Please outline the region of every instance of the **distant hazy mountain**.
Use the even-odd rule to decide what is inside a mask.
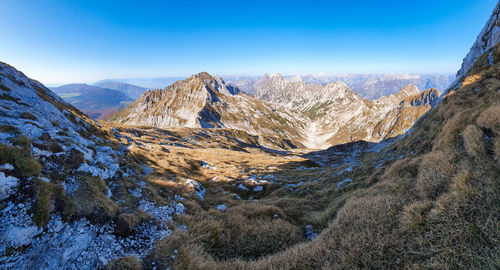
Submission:
[[[95,86],[108,89],[116,90],[120,91],[124,93],[128,96],[133,99],[136,99],[146,91],[148,89],[142,87],[130,84],[117,81],[105,80],[106,81],[101,81],[94,84],[94,86]]]
[[[93,118],[98,119],[104,119],[113,113],[125,107],[131,103],[134,100],[120,91],[83,84],[68,84],[61,86],[52,88],[50,89],[60,96],[66,101],[70,103]]]
[[[93,85],[99,86],[100,83],[108,81],[117,82],[128,84],[148,89],[161,89],[169,85],[170,85],[176,81],[185,79],[187,77],[179,76],[175,76],[171,77],[167,77],[147,78],[135,78],[109,79],[103,80]],[[113,89],[115,88],[110,88]],[[118,90],[120,89],[115,89]]]
[[[451,74],[341,74],[337,75],[319,74],[309,74],[307,75],[287,75],[281,76],[288,82],[301,82],[311,84],[326,85],[330,83],[339,81],[343,82],[351,89],[362,97],[367,99],[374,100],[387,95],[396,93],[402,88],[407,85],[412,84],[421,89],[426,89],[433,88],[444,91],[454,79],[455,76]],[[242,91],[253,94],[257,91],[262,82],[268,79],[272,76],[265,73],[262,77],[250,76],[223,76],[227,81],[239,87]]]
[[[330,83],[339,81],[343,82],[352,90],[363,98],[373,100],[391,94],[395,94],[406,85],[413,84],[419,89],[425,89],[434,88],[441,91],[445,90],[456,77],[452,74],[324,74],[321,73],[317,74],[295,75],[282,75],[288,82],[300,82],[325,86]],[[99,82],[94,85],[98,86],[118,90],[126,93],[134,99],[140,96],[136,94],[140,91],[135,89],[134,92],[126,92],[119,86],[114,84],[131,84],[137,87],[151,89],[161,89],[177,81],[185,79],[185,77],[176,77],[140,78],[119,79],[107,80]],[[228,82],[236,86],[242,91],[249,94],[253,94],[258,90],[258,86],[263,80],[267,80],[271,75],[265,74],[261,76],[239,75],[232,75],[230,74],[221,76]],[[115,83],[107,83],[111,81]]]

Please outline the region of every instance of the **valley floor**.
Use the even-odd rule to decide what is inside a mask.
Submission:
[[[5,206],[1,212],[0,236],[9,242],[0,249],[0,265],[9,269],[32,267],[47,269],[62,267],[89,269],[105,265],[119,258],[140,258],[145,266],[178,267],[179,262],[172,259],[183,250],[203,247],[202,254],[208,253],[214,259],[223,261],[235,259],[251,260],[282,251],[294,245],[312,240],[326,226],[348,195],[359,184],[350,174],[364,167],[362,159],[365,154],[378,151],[381,144],[367,143],[354,144],[322,151],[297,149],[279,150],[263,147],[255,137],[241,131],[225,129],[181,128],[162,129],[145,127],[135,127],[102,122],[102,128],[118,138],[119,152],[110,152],[110,157],[95,157],[104,161],[119,153],[126,156],[128,172],[122,179],[106,180],[108,169],[116,165],[104,163],[98,167],[82,164],[78,170],[101,176],[105,184],[103,192],[108,194],[98,203],[111,208],[99,213],[102,217],[92,215],[82,219],[75,219],[67,223],[55,214],[47,218],[47,225],[38,229],[31,219],[38,215],[40,199],[33,205],[25,203],[24,195]],[[65,193],[76,198],[82,184],[77,176],[64,176],[63,185]],[[114,219],[110,217],[113,205],[120,207],[123,214]],[[47,250],[59,255],[51,256],[40,256],[39,250]],[[56,156],[50,150],[41,154],[51,158]],[[49,176],[52,180],[42,177],[49,185],[56,180]],[[45,159],[45,166],[52,166],[50,161]],[[125,225],[121,224],[122,217],[126,217]],[[40,183],[33,186],[38,190]],[[17,251],[16,246],[24,248]]]
[[[326,150],[274,150],[257,145],[247,134],[232,130],[191,128],[178,128],[164,129],[131,127],[107,123],[120,138],[121,143],[129,150],[131,155],[137,157],[152,170],[145,179],[149,191],[143,189],[141,195],[153,201],[157,198],[156,204],[164,204],[174,193],[176,198],[183,198],[181,202],[185,208],[185,214],[172,216],[175,222],[168,226],[174,233],[157,243],[157,248],[145,259],[147,265],[178,266],[182,261],[175,260],[177,254],[202,249],[200,254],[207,254],[214,259],[223,261],[236,259],[251,260],[276,253],[303,242],[308,242],[325,228],[348,197],[364,183],[366,170],[381,167],[385,163],[405,156],[380,155],[379,150],[390,143],[356,143],[343,145]],[[370,164],[363,163],[368,156]]]

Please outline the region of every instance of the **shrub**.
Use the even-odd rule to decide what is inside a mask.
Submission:
[[[386,260],[386,258],[394,258],[401,248],[399,245],[400,237],[398,230],[402,203],[399,196],[383,195],[377,196],[368,196],[349,200],[343,208],[339,210],[337,217],[331,226],[326,231],[323,241],[327,241],[330,247],[335,249],[336,258],[331,258],[339,265],[335,268],[356,269],[387,269],[396,267],[390,267],[386,264],[394,262]]]
[[[54,142],[51,142],[46,145],[48,150],[53,153],[57,153],[65,151],[63,149],[58,143]]]
[[[483,139],[484,135],[482,131],[474,125],[468,125],[463,132],[464,147],[466,152],[470,156],[478,158],[479,157],[485,153],[485,149]]]
[[[377,184],[380,187],[385,187],[398,193],[402,195],[410,195],[414,193],[415,182],[414,180],[418,174],[420,159],[418,158],[405,158],[396,161],[389,167],[381,177],[382,181]]]
[[[230,216],[223,231],[224,236],[221,240],[224,248],[220,254],[222,258],[240,257],[246,259],[255,259],[264,255],[275,253],[298,242],[302,239],[301,232],[299,228],[282,219],[265,220],[259,219],[254,219],[248,220],[236,215],[237,216]]]
[[[136,227],[146,220],[149,217],[145,213],[139,210],[139,211],[133,213],[127,214],[120,214],[116,219],[115,224],[116,222],[116,227],[115,231],[117,234],[125,236],[130,234],[134,231]]]
[[[18,134],[20,133],[17,127],[15,127],[11,125],[0,125],[0,132],[5,133],[14,133]]]
[[[432,207],[432,203],[428,201],[420,201],[412,204],[405,208],[404,213],[402,220],[402,224],[408,229],[412,230],[413,229],[420,229],[424,227],[426,219],[425,216],[430,211]]]
[[[50,183],[37,179],[34,184],[35,190],[35,202],[33,220],[37,226],[42,227],[46,225],[49,219],[51,211],[55,211],[60,213],[63,220],[67,220],[73,213],[74,207],[73,202],[66,194],[62,186],[59,184]]]
[[[107,198],[107,189],[105,184],[100,177],[86,176],[82,179],[82,183],[74,195],[75,205],[75,214],[79,216],[89,218],[91,221],[99,223],[104,223],[112,220],[119,215],[119,208],[114,202]]]
[[[70,154],[66,162],[67,167],[71,170],[75,170],[79,168],[85,161],[85,158],[83,153],[78,150],[74,149],[71,149]]]
[[[465,118],[462,113],[459,112],[452,117],[446,121],[440,133],[434,141],[433,150],[437,150],[449,147],[452,149],[456,146],[459,139],[460,131],[464,128]]]
[[[138,270],[142,269],[141,263],[139,259],[135,257],[131,256],[129,256],[125,257],[119,258],[108,263],[105,268],[107,270]]]
[[[13,144],[14,144],[23,148],[27,150],[29,150],[31,145],[31,140],[26,136],[18,136],[12,139]]]
[[[0,163],[7,163],[12,164],[18,169],[20,174],[25,177],[29,177],[35,175],[35,176],[40,174],[42,168],[38,161],[32,157],[28,151],[20,151],[20,149],[16,147],[12,147],[5,145],[0,145]]]
[[[33,218],[36,225],[40,227],[44,226],[48,221],[50,214],[52,206],[53,189],[51,183],[47,183],[40,180],[35,180],[35,189],[36,193],[35,194],[36,198],[35,209]]]
[[[432,199],[437,198],[440,194],[446,190],[448,186],[453,175],[454,169],[448,158],[444,152],[440,151],[431,152],[423,157],[420,165],[419,172],[417,180],[417,187],[422,194],[426,197]]]
[[[39,164],[37,160],[30,156],[21,156],[20,158],[16,159],[16,164],[19,169],[20,170],[22,175],[26,177],[40,175],[42,168],[40,164]]]
[[[495,136],[500,136],[500,105],[493,105],[482,112],[476,120],[477,124],[481,127],[492,131],[497,135]]]
[[[24,112],[21,114],[21,118],[31,120],[36,121],[37,119],[34,115],[28,112]]]
[[[251,260],[281,251],[303,240],[301,229],[282,218],[273,218],[274,213],[280,213],[274,206],[263,207],[264,211],[258,211],[258,207],[243,206],[238,209],[249,211],[242,212],[232,208],[223,213],[216,210],[212,210],[193,216],[187,216],[181,217],[181,222],[187,225],[187,232],[176,231],[170,236],[158,242],[156,247],[151,254],[150,260],[163,267],[175,265],[182,269],[190,269],[203,261],[208,261],[212,258],[218,260],[229,260],[239,258],[246,260]],[[174,261],[170,257],[176,249],[178,253]]]
[[[475,194],[476,192],[471,183],[472,176],[470,171],[468,170],[461,170],[453,179],[452,188],[456,193],[458,195],[462,197],[460,198],[469,197]]]

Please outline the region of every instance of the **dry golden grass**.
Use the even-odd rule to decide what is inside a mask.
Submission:
[[[86,176],[81,180],[80,186],[74,195],[74,199],[75,215],[79,217],[85,217],[93,222],[102,223],[115,219],[119,215],[120,209],[116,204],[106,196],[107,190],[105,184],[100,177]]]
[[[485,154],[484,139],[484,135],[482,131],[474,125],[468,125],[463,132],[463,136],[464,146],[466,153],[472,157],[474,157],[478,158],[483,155]]]
[[[417,180],[417,187],[420,192],[426,197],[432,199],[436,198],[446,190],[454,173],[454,166],[450,163],[449,158],[443,151],[438,151],[429,153],[423,157],[420,165],[419,172]]]
[[[13,142],[21,147],[21,149],[11,146],[4,145],[0,145],[0,163],[4,164],[7,163],[14,165],[15,169],[15,173],[25,177],[36,176],[40,175],[42,168],[39,162],[35,158],[31,156],[30,150],[31,142],[27,137],[21,136],[15,138]]]
[[[138,258],[131,256],[127,256],[129,257],[123,257],[108,263],[105,268],[107,270],[141,270],[142,268],[140,260]]]
[[[234,200],[212,191],[222,186],[230,191],[230,183],[207,183],[207,199],[202,202],[187,204],[190,212],[179,221],[188,225],[188,232],[177,232],[159,243],[145,263],[155,262],[178,269],[498,269],[500,265],[500,195],[500,171],[497,159],[500,146],[498,113],[500,80],[500,66],[496,65],[465,79],[465,83],[416,124],[412,133],[379,153],[366,155],[361,165],[353,171],[342,175],[332,176],[343,168],[305,171],[294,170],[292,164],[300,160],[269,162],[279,170],[272,169],[274,174],[296,183],[303,179],[307,183],[294,194],[282,188],[270,186],[263,197],[256,203]],[[261,239],[277,239],[305,224],[315,224],[315,228],[323,228],[321,234],[311,241],[300,240],[285,245],[286,249],[271,248]],[[382,156],[396,157],[402,154],[407,157],[386,162],[377,170],[372,164]],[[292,226],[285,230],[278,230],[273,223],[275,214]],[[336,190],[334,184],[347,177],[353,178],[352,183],[344,190]],[[211,208],[218,203],[225,203],[230,207],[224,213]],[[205,155],[220,166],[221,157]],[[267,160],[260,164],[257,171],[264,173]],[[308,181],[321,176],[326,180],[315,183]],[[262,235],[254,235],[251,230],[262,229]],[[253,252],[240,251],[242,243]],[[248,169],[259,163],[248,160]],[[171,256],[176,249],[179,254],[174,261]],[[242,160],[246,154],[238,154],[236,160]],[[185,158],[191,155],[185,150],[181,150]],[[257,155],[249,152],[249,157]],[[223,171],[231,174],[230,169]],[[233,246],[226,243],[238,243]]]
[[[401,223],[406,229],[410,230],[414,230],[421,229],[425,226],[427,213],[431,210],[433,204],[429,201],[419,201],[410,205],[405,208]]]
[[[500,100],[500,66],[496,64],[470,75],[461,86],[415,124],[412,133],[378,152],[362,155],[351,171],[345,171],[351,164],[337,166],[350,156],[332,156],[327,152],[310,153],[297,151],[281,154],[272,153],[257,147],[260,139],[232,130],[211,130],[176,128],[165,130],[142,127],[132,127],[103,123],[108,133],[112,126],[129,138],[122,138],[120,142],[131,147],[127,162],[138,172],[143,171],[141,164],[149,164],[156,172],[143,177],[147,185],[143,194],[160,205],[168,204],[174,194],[184,195],[186,214],[174,217],[173,234],[159,242],[149,255],[141,262],[144,269],[151,269],[154,261],[157,267],[179,269],[498,269],[500,265],[500,164],[498,160],[500,152],[499,112]],[[143,217],[140,213],[126,214],[118,212],[115,216],[122,221],[123,232],[130,232]],[[112,195],[125,201],[125,205],[132,207],[138,202],[127,194],[127,188],[134,187],[134,182],[124,177],[121,189],[114,191]],[[206,189],[206,197],[202,200],[193,194],[193,188],[184,184],[187,178],[198,180]],[[338,165],[297,170],[298,166],[315,167],[307,158],[315,154],[325,157],[329,164]],[[258,184],[243,180],[251,175],[270,175],[275,175],[272,182]],[[308,241],[304,235],[304,225],[311,225],[320,235]],[[251,188],[261,184],[264,191],[256,192],[237,189],[239,183]],[[186,224],[186,231],[175,230],[176,223]],[[336,184],[348,178],[353,181],[338,188]],[[224,212],[214,208],[221,203],[229,207]],[[210,164],[214,169],[201,167],[201,160]],[[298,188],[290,188],[285,185],[302,183]],[[104,192],[96,188],[97,201]]]
[[[487,129],[495,133],[497,136],[500,135],[500,105],[493,105],[482,112],[477,119],[477,124],[482,128]]]

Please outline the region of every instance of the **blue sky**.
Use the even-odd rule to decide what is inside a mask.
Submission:
[[[455,72],[459,69],[461,62],[495,7],[496,0],[370,1],[182,1],[101,1],[86,0],[50,1],[0,0],[0,60],[9,63],[33,78],[48,84],[75,82],[89,82],[109,78],[183,76],[202,71],[219,74],[256,74],[280,72],[285,74],[302,73],[430,73]]]

